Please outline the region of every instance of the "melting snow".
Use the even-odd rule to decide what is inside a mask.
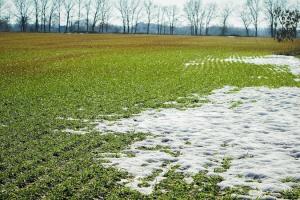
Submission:
[[[126,184],[128,186],[146,194],[151,193],[155,184],[160,181],[167,168],[173,165],[180,165],[179,171],[185,172],[187,178],[203,170],[208,170],[210,174],[214,174],[214,168],[219,167],[225,157],[233,158],[230,169],[220,174],[225,180],[218,185],[222,188],[237,186],[248,186],[258,191],[248,194],[256,197],[262,194],[275,194],[279,191],[291,188],[291,183],[284,183],[280,181],[287,177],[294,177],[300,180],[300,88],[281,88],[277,89],[261,88],[245,88],[238,92],[231,92],[234,88],[226,87],[215,91],[208,98],[210,102],[200,107],[183,110],[171,109],[149,110],[131,118],[123,119],[115,122],[103,121],[98,124],[97,130],[103,132],[117,132],[121,133],[134,132],[153,133],[150,137],[143,141],[136,142],[126,151],[135,154],[135,157],[124,155],[118,158],[106,157],[110,162],[108,166],[115,166],[128,172],[135,177]],[[164,170],[154,181],[150,183],[150,187],[138,187],[141,179],[151,175],[153,171],[159,169]],[[161,146],[173,152],[181,152],[177,157],[167,152],[162,151],[156,148]],[[235,102],[239,102],[236,106],[232,106]]]
[[[276,67],[276,69],[280,71],[285,70],[284,67],[288,67],[292,74],[296,75],[296,76],[300,75],[300,59],[292,56],[276,55],[267,55],[269,56],[257,57],[259,56],[253,57],[246,57],[232,56],[226,59],[214,58],[210,56],[208,56],[204,58],[192,61],[190,61],[184,64],[187,69],[187,67],[196,66],[200,66],[204,65],[208,63],[221,63],[225,62],[236,63],[247,63],[259,65],[272,65]],[[296,78],[295,81],[299,82],[300,79]]]
[[[241,57],[239,58],[233,57],[225,59],[226,62],[240,62],[253,64],[260,65],[265,65],[284,66],[288,66],[292,74],[293,73],[295,75],[300,75],[300,59],[297,58],[292,56],[276,55],[268,55],[270,56],[258,57]]]

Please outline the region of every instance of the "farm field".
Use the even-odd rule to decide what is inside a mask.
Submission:
[[[48,34],[0,33],[0,170],[0,199],[208,199],[269,198],[300,199],[299,159],[300,155],[299,142],[300,118],[299,114],[300,86],[300,66],[297,58],[300,54],[300,41],[278,43],[272,39],[260,38],[206,37],[122,35]],[[270,64],[276,62],[293,65],[280,67]],[[263,57],[270,55],[292,55],[296,57]],[[257,64],[265,58],[266,65]],[[264,154],[269,156],[265,162]]]

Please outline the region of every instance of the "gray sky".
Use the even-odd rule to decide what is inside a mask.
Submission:
[[[209,3],[215,3],[217,4],[217,8],[216,12],[217,16],[221,14],[219,14],[225,6],[230,6],[234,10],[231,16],[229,17],[228,22],[228,26],[242,27],[243,25],[240,19],[239,14],[242,10],[243,8],[243,4],[244,4],[246,0],[202,0],[202,4],[205,5]],[[183,11],[184,4],[187,0],[153,0],[156,4],[164,6],[173,5],[177,5],[180,11],[180,19],[178,23],[178,25],[186,25],[187,21],[185,15]],[[3,0],[6,5],[2,10],[2,15],[9,10],[7,7],[10,7],[11,11],[12,14],[14,10],[14,7],[12,3],[13,0]],[[121,24],[119,13],[116,9],[113,9],[113,15],[112,22],[116,24]],[[261,26],[267,26],[266,18],[264,15],[263,7],[262,5],[262,10],[260,18],[260,22]],[[221,17],[217,17],[212,21],[211,25],[213,25],[220,24],[221,20]],[[299,0],[286,0],[287,1],[289,5],[295,5],[297,1],[299,2]],[[112,4],[115,0],[110,0]],[[64,22],[64,18],[63,16],[62,23],[63,24]],[[261,0],[262,3],[265,0]],[[146,21],[142,19],[141,19],[141,21]]]

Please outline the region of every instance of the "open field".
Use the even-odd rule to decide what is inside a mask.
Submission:
[[[150,194],[141,193],[127,186],[123,181],[133,179],[132,174],[106,164],[113,161],[102,156],[109,153],[117,159],[127,152],[127,157],[136,157],[132,152],[124,151],[132,145],[143,143],[141,151],[158,151],[174,158],[180,157],[180,148],[169,149],[156,141],[154,147],[149,148],[144,143],[146,137],[156,137],[146,131],[148,127],[134,132],[125,126],[129,134],[112,127],[109,133],[104,133],[109,127],[102,121],[132,120],[132,117],[146,110],[160,108],[177,108],[181,110],[197,108],[210,102],[206,97],[216,90],[229,86],[235,87],[229,93],[238,91],[243,88],[256,87],[284,88],[293,87],[292,92],[296,93],[294,102],[297,106],[297,92],[300,87],[299,76],[284,68],[278,69],[270,64],[262,66],[245,62],[223,61],[229,58],[256,57],[275,54],[293,54],[300,55],[300,40],[284,43],[278,43],[271,39],[258,38],[151,36],[55,34],[18,34],[0,33],[0,146],[1,150],[0,165],[0,199],[121,199],[233,199],[238,195],[247,195],[251,189],[245,186],[228,188],[221,190],[220,184],[224,178],[217,173],[226,173],[234,162],[234,158],[221,155],[220,167],[212,169],[216,174],[209,174],[204,170],[192,175],[193,183],[184,180],[185,175],[176,169],[181,167],[177,165],[167,165],[171,168],[165,172],[163,180],[154,185]],[[295,199],[300,198],[299,177],[284,177],[283,182],[294,182],[293,187],[280,191],[277,198]],[[157,170],[142,180],[139,187],[145,188],[163,171]],[[231,103],[231,109],[248,104],[237,100]],[[299,153],[295,152],[293,163],[299,164]],[[299,136],[295,135],[296,144],[299,144]],[[299,119],[292,128],[299,127]],[[161,137],[162,132],[158,131],[156,136]],[[275,96],[281,89],[274,91]],[[186,141],[189,146],[192,141]]]

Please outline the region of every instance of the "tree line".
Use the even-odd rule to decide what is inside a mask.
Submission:
[[[150,34],[175,34],[178,27],[178,23],[184,21],[188,22],[189,31],[190,35],[209,35],[209,30],[213,21],[218,22],[221,35],[226,35],[229,27],[228,22],[231,17],[239,18],[244,27],[245,34],[250,37],[250,29],[254,30],[254,36],[258,36],[258,31],[261,25],[261,22],[267,20],[271,37],[284,37],[289,32],[288,37],[296,36],[300,18],[299,13],[299,1],[289,9],[288,0],[243,0],[242,8],[234,9],[232,5],[218,5],[214,3],[205,4],[200,0],[186,0],[183,9],[175,5],[163,6],[156,4],[151,0],[45,0],[11,0],[14,8],[7,11],[4,0],[0,0],[0,25],[6,25],[8,31],[12,14],[16,18],[16,22],[19,26],[19,30],[23,32],[31,31],[36,32],[108,32],[109,26],[113,26],[113,20],[117,17],[121,20],[122,24],[121,29],[123,33],[132,34],[138,33],[138,28],[142,23],[146,28],[143,33]],[[3,14],[6,10],[6,16]],[[294,19],[288,21],[286,19]]]

